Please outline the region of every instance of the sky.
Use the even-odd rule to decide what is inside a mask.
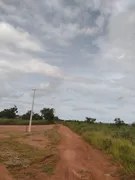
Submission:
[[[31,108],[32,96],[32,88],[37,88],[35,102],[34,111],[38,112],[44,107],[56,108],[56,115],[63,119],[77,119],[82,120],[86,117],[92,117],[97,119],[97,121],[112,122],[115,117],[119,117],[125,121],[130,123],[135,121],[135,33],[135,0],[41,0],[0,0],[0,110],[17,105],[20,115]]]

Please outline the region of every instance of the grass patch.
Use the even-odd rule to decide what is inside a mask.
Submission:
[[[29,120],[15,119],[8,119],[0,118],[0,125],[29,125]],[[33,120],[32,123],[34,125],[47,125],[51,123],[46,120]]]

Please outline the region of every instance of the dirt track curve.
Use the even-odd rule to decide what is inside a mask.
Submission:
[[[118,178],[110,176],[115,173],[117,169],[110,164],[107,159],[102,152],[99,151],[94,149],[82,140],[82,138],[76,134],[66,127],[61,125],[59,127],[59,132],[61,135],[62,139],[60,147],[60,153],[61,159],[58,166],[57,165],[56,171],[54,177],[53,176],[51,180],[116,180],[120,179]]]

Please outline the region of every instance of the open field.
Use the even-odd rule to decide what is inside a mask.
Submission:
[[[66,127],[62,125],[48,125],[44,126],[33,126],[31,135],[25,132],[25,126],[0,126],[0,175],[1,173],[0,180],[38,180],[44,180],[42,179],[51,180],[100,180],[119,180],[117,173],[118,166],[114,166],[102,152],[93,148],[89,145],[79,136]]]

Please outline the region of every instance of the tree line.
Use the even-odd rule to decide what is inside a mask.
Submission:
[[[119,127],[123,125],[126,125],[124,121],[119,118],[115,118],[114,120],[115,124]],[[97,119],[93,118],[86,117],[85,121],[90,124],[93,124],[97,121],[95,120]],[[101,122],[100,121],[100,123],[101,123]]]
[[[24,120],[28,120],[30,119],[31,111],[32,110],[29,110],[25,113],[22,115],[18,115],[18,110],[17,106],[14,106],[14,107],[7,109],[3,109],[5,110],[0,111],[0,118],[11,119],[16,119],[18,118]],[[55,120],[58,120],[58,118],[59,117],[55,116],[55,109],[53,108],[44,108],[42,109],[41,109],[39,113],[34,113],[33,111],[33,120],[46,120],[50,122],[50,123],[54,123]]]
[[[5,110],[0,111],[0,118],[11,119],[17,119],[28,120],[30,119],[31,111],[32,110],[28,110],[27,112],[22,115],[18,115],[18,109],[16,105],[8,109],[3,109]],[[45,120],[50,122],[48,123],[54,123],[56,121],[61,120],[57,117],[59,116],[55,116],[55,109],[53,108],[44,108],[42,109],[41,109],[39,113],[34,113],[33,111],[33,120]],[[115,118],[114,120],[115,124],[119,127],[126,124],[125,123],[125,122],[119,118]],[[85,120],[85,122],[89,124],[93,124],[96,123],[96,119],[94,118],[86,117]],[[134,126],[135,126],[135,122],[131,125]]]

